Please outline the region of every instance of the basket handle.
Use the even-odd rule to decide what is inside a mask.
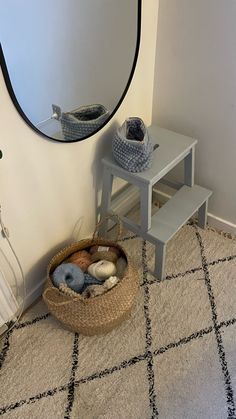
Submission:
[[[107,220],[111,219],[115,219],[116,222],[118,227],[117,235],[114,241],[118,241],[119,240],[121,236],[121,232],[122,226],[120,217],[116,214],[110,214],[100,220],[96,225],[95,228],[92,238],[92,240],[95,240],[96,235],[98,232],[99,227],[104,224]]]
[[[49,293],[47,292],[52,290],[52,288],[46,288],[43,293],[43,297],[47,299],[45,300],[48,300],[50,304],[56,307],[63,306],[64,306],[72,302],[77,301],[78,301],[78,298],[76,297],[72,299],[65,301],[56,303],[49,298],[48,299],[48,295],[47,297],[45,296]]]

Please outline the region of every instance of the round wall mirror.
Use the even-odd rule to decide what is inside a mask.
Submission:
[[[116,112],[128,90],[135,69],[139,48],[141,25],[141,0],[23,0],[19,1],[9,0],[0,4],[0,62],[6,84],[11,97],[17,109],[26,122],[37,132],[47,138],[55,141],[68,142],[84,140],[102,128]]]

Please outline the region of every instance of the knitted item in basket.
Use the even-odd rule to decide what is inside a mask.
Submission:
[[[63,135],[66,141],[77,140],[88,136],[100,128],[103,123],[108,119],[109,113],[107,109],[103,105],[99,104],[91,104],[93,105],[82,106],[70,112],[62,112],[60,118]]]
[[[67,295],[71,297],[76,297],[77,295],[77,293],[70,288],[65,284],[64,283],[60,283],[59,288],[60,291]]]
[[[119,282],[119,278],[116,276],[111,276],[101,285],[92,285],[87,287],[83,293],[83,296],[86,298],[93,298],[103,294],[112,288]]]
[[[152,161],[153,145],[149,136],[148,131],[144,123],[141,118],[135,117],[130,118],[126,119],[122,126],[118,129],[114,137],[112,142],[113,154],[116,161],[125,169],[131,172],[141,172],[149,168],[150,168]]]

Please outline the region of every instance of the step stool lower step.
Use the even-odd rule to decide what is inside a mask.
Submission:
[[[151,227],[147,232],[143,232],[139,226],[124,216],[123,219],[125,226],[132,231],[140,235],[145,239],[155,244],[156,249],[155,264],[155,270],[154,274],[160,279],[164,279],[165,253],[165,249],[168,242],[174,235],[191,217],[198,210],[198,223],[200,227],[205,228],[207,217],[207,210],[208,200],[212,193],[211,191],[198,185],[195,185],[191,187],[184,185],[162,208],[157,211],[152,218]]]
[[[151,237],[165,244],[170,240],[173,236],[191,217],[199,208],[207,202],[212,193],[212,192],[198,185],[191,187],[185,185],[158,211],[152,218],[151,229],[146,233]],[[200,221],[204,229],[205,226],[205,221],[206,217],[201,217]]]

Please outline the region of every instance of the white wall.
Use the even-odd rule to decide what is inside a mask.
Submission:
[[[236,0],[160,0],[157,40],[153,111],[153,122],[165,127],[198,139],[196,158],[196,182],[213,190],[214,194],[210,202],[210,211],[215,215],[229,222],[236,224],[236,198],[235,187],[236,165],[236,50],[235,46],[236,32]]]
[[[70,144],[51,142],[39,136],[28,127],[18,114],[13,105],[6,89],[2,75],[0,73],[0,142],[3,153],[3,158],[0,162],[0,197],[5,223],[10,228],[11,240],[22,263],[26,277],[28,294],[33,293],[45,276],[46,266],[51,256],[65,243],[71,240],[72,231],[77,220],[81,220],[80,238],[88,237],[92,232],[95,224],[96,200],[96,189],[101,190],[101,156],[111,145],[112,136],[116,127],[122,123],[126,117],[138,115],[149,125],[151,121],[155,51],[158,5],[156,0],[143,1],[142,31],[140,52],[134,78],[127,95],[123,103],[114,118],[99,133],[84,141]],[[2,238],[1,247],[5,244]],[[120,187],[117,182],[116,188]]]
[[[124,90],[131,70],[135,51],[137,28],[137,0],[74,0],[42,0],[38,2],[30,0],[22,0],[18,3],[14,0],[0,3],[0,37],[14,90],[22,108],[30,120],[35,124],[52,116],[52,103],[58,104],[66,112],[84,104],[101,103],[110,111],[114,109]]]

